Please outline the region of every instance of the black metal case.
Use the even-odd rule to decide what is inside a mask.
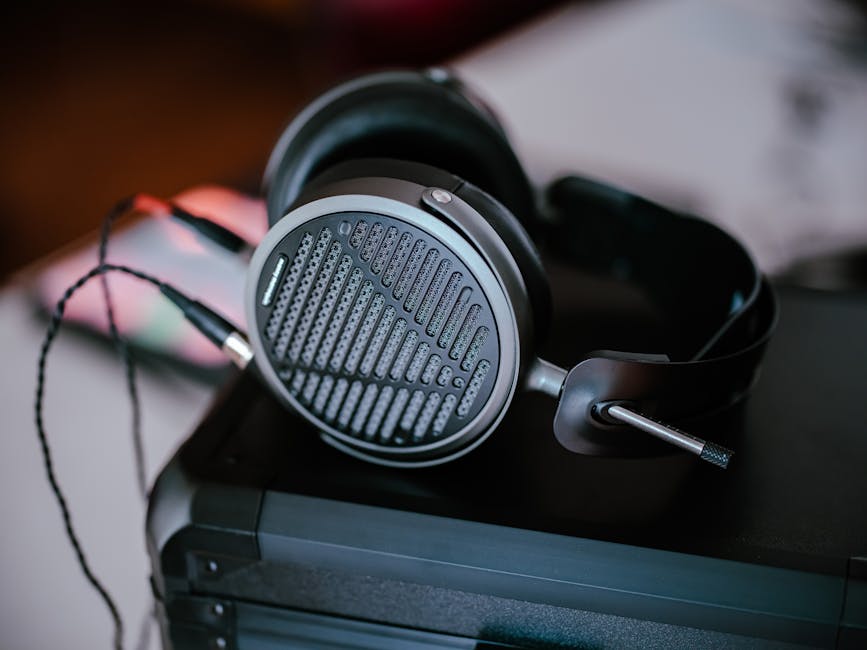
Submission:
[[[734,447],[738,452],[728,472],[698,466],[694,459],[663,449],[652,459],[589,458],[561,449],[549,429],[555,405],[540,395],[520,395],[494,436],[471,455],[442,467],[408,470],[377,467],[343,456],[317,439],[317,434],[244,375],[226,389],[200,427],[163,471],[152,494],[147,528],[165,648],[478,648],[501,644],[531,648],[572,647],[865,647],[867,643],[867,439],[864,435],[867,299],[791,290],[782,292],[782,319],[754,394],[741,412],[691,428]],[[605,292],[611,302],[592,314],[579,299],[561,301],[550,343],[554,359],[573,362],[601,333],[626,339],[646,330],[635,316],[625,326],[615,293]],[[567,276],[554,272],[555,281],[573,288]]]

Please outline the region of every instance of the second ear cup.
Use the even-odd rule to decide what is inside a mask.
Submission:
[[[389,158],[419,162],[447,171],[477,186],[497,199],[526,227],[531,227],[535,217],[535,202],[532,188],[500,126],[489,112],[460,90],[456,80],[438,73],[393,72],[370,75],[341,85],[318,98],[296,117],[283,134],[273,152],[265,174],[269,221],[271,226],[282,217],[311,178],[336,163],[357,158]]]

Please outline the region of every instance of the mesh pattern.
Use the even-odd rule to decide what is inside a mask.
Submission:
[[[278,329],[283,318],[291,296],[306,260],[313,242],[313,236],[306,232],[295,255],[288,275],[284,281],[278,298],[269,318],[266,330],[266,338],[272,339],[277,335]]]
[[[702,450],[700,457],[705,460],[713,464],[723,468],[727,468],[733,454],[731,450],[711,442],[707,442]]]
[[[409,224],[376,215],[343,215],[326,215],[287,235],[273,250],[262,275],[283,276],[257,311],[268,356],[288,390],[309,413],[348,435],[388,447],[425,444],[459,430],[483,405],[493,383],[488,378],[498,362],[498,345],[489,306],[471,271],[445,246]]]

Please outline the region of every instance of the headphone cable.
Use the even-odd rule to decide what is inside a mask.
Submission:
[[[161,212],[169,215],[227,251],[240,256],[249,258],[252,253],[252,246],[247,241],[231,230],[212,220],[192,213],[173,202],[161,199],[148,194],[140,193],[132,196],[128,207],[144,212],[155,213]]]
[[[127,390],[132,406],[132,435],[139,492],[145,502],[148,495],[143,441],[141,433],[141,413],[134,358],[125,339],[121,336],[116,323],[113,300],[107,278],[109,272],[124,273],[153,285],[180,309],[188,321],[223,351],[234,364],[243,369],[252,357],[252,350],[244,335],[231,322],[201,303],[191,299],[170,285],[149,274],[122,264],[111,264],[106,261],[109,236],[114,222],[132,208],[143,209],[142,195],[136,195],[116,203],[103,222],[100,238],[97,264],[68,287],[55,305],[40,350],[37,366],[37,382],[34,406],[36,431],[40,446],[44,468],[52,492],[60,508],[66,534],[82,571],[109,611],[114,626],[113,647],[117,650],[123,650],[123,621],[114,598],[92,569],[74,526],[68,503],[57,479],[50,445],[46,434],[43,416],[45,392],[47,356],[60,329],[67,304],[74,294],[95,277],[100,278],[111,338],[124,366]],[[194,221],[183,220],[197,229],[204,224],[212,224],[218,227],[209,231],[219,233],[221,227],[197,216]],[[244,249],[238,246],[236,252]]]
[[[99,274],[110,335],[124,368],[127,390],[130,400],[132,415],[131,436],[133,445],[137,484],[143,503],[147,502],[148,494],[146,472],[146,462],[141,427],[141,411],[137,384],[135,360],[125,339],[121,337],[116,323],[113,299],[106,273]],[[98,266],[106,265],[107,261],[108,243],[112,227],[117,220],[136,206],[137,195],[119,201],[104,218],[101,230],[98,251]]]
[[[114,625],[114,634],[113,645],[116,650],[122,650],[123,623],[116,603],[106,588],[96,576],[91,568],[73,525],[71,513],[56,476],[50,446],[46,435],[43,418],[43,408],[45,389],[45,370],[48,353],[58,333],[68,300],[91,279],[110,270],[123,272],[158,286],[161,282],[153,277],[125,266],[105,264],[94,267],[68,287],[56,305],[41,346],[37,368],[37,381],[35,403],[35,424],[42,454],[43,465],[52,491],[60,509],[67,536],[86,579],[98,593],[108,609]]]

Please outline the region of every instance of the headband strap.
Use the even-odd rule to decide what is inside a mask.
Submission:
[[[553,224],[548,249],[568,259],[576,267],[598,275],[611,275],[638,286],[665,313],[669,342],[664,354],[608,351],[592,352],[567,375],[555,423],[555,433],[564,446],[580,453],[629,455],[647,453],[649,438],[604,416],[607,406],[624,402],[637,411],[675,423],[697,419],[729,407],[744,397],[754,382],[765,347],[776,324],[777,308],[773,292],[742,245],[715,225],[692,216],[679,214],[626,192],[577,177],[566,177],[550,185],[547,197]]]

